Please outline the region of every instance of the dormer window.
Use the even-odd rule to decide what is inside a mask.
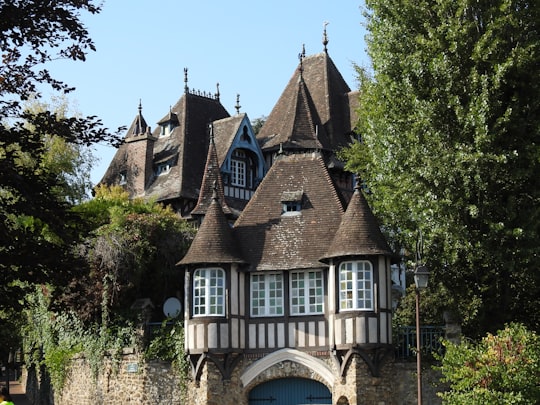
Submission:
[[[169,121],[168,121],[161,124],[160,123],[161,130],[160,135],[161,137],[168,136],[170,135],[176,126],[175,126],[173,122]]]
[[[127,172],[125,171],[121,171],[119,174],[119,185],[125,185],[127,182]]]
[[[302,207],[302,201],[303,191],[284,191],[281,197],[282,209],[282,215],[287,216],[300,215]]]
[[[156,175],[159,176],[163,174],[165,174],[169,172],[171,168],[171,163],[169,162],[164,162],[159,164],[158,163],[156,170]]]
[[[243,150],[237,149],[233,153],[231,160],[231,185],[241,187],[246,187],[246,154]]]

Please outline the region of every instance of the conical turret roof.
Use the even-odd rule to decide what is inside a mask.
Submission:
[[[200,227],[187,253],[184,257],[177,265],[184,265],[210,263],[212,264],[225,263],[244,263],[235,237],[222,209],[216,190],[214,190],[213,198]]]
[[[190,214],[194,216],[204,215],[213,201],[213,195],[214,191],[217,191],[217,195],[224,213],[227,216],[232,214],[231,210],[225,201],[219,162],[213,134],[212,132],[209,146],[205,169],[203,175],[201,187],[197,204]]]
[[[376,219],[362,193],[358,187],[357,187],[342,218],[341,223],[326,254],[321,258],[321,262],[331,258],[362,255],[383,255],[392,256],[393,254],[385,238],[380,229]]]

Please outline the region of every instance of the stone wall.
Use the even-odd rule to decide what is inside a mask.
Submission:
[[[407,363],[390,361],[383,366],[378,377],[373,377],[363,360],[356,355],[351,361],[345,376],[340,378],[335,362],[330,358],[323,359],[336,375],[336,380],[333,386],[328,387],[332,393],[334,404],[341,398],[347,398],[347,405],[417,405],[417,389],[416,362]],[[223,381],[218,367],[211,361],[207,361],[201,373],[199,382],[189,382],[187,403],[194,405],[248,405],[248,396],[251,389],[261,383],[278,378],[297,377],[315,380],[325,384],[324,379],[310,369],[300,364],[290,361],[284,361],[265,370],[245,387],[241,383],[240,374],[259,359],[242,358],[236,366],[229,380]],[[422,375],[423,385],[423,405],[438,405],[443,402],[437,396],[437,392],[442,390],[440,382],[440,374],[429,366],[425,366]]]
[[[136,353],[126,353],[115,371],[111,362],[107,361],[96,380],[87,361],[82,358],[74,360],[62,393],[50,394],[50,388],[44,384],[38,384],[35,379],[29,378],[27,384],[27,396],[33,400],[34,405],[57,405],[138,404],[147,403],[172,405],[179,404],[202,405],[247,405],[249,391],[260,383],[277,378],[284,378],[292,376],[312,379],[325,383],[323,379],[306,366],[290,361],[285,361],[268,368],[244,388],[240,380],[240,373],[258,359],[243,358],[238,362],[232,371],[230,380],[224,381],[218,368],[212,361],[207,361],[201,372],[199,381],[188,383],[187,399],[183,402],[179,376],[168,362],[153,362],[145,363]],[[362,359],[356,356],[350,362],[348,371],[344,378],[338,377],[333,387],[329,387],[336,405],[338,399],[347,399],[349,405],[416,405],[416,363],[387,362],[381,369],[379,377],[372,377]],[[440,390],[439,375],[427,366],[423,373],[424,405],[439,405],[441,402],[435,393]],[[324,361],[339,375],[336,364],[329,358]]]
[[[105,404],[110,405],[151,403],[152,404],[182,404],[181,395],[180,378],[170,363],[154,361],[145,363],[139,355],[132,352],[124,354],[121,361],[116,365],[110,360],[106,360],[96,379],[89,364],[85,358],[74,359],[65,383],[62,392],[56,392],[52,395],[45,395],[50,389],[45,380],[35,377],[35,373],[26,372],[26,380],[27,396],[33,401],[34,405],[94,405]]]

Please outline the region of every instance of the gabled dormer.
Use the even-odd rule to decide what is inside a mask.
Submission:
[[[216,148],[221,165],[225,198],[230,205],[238,209],[242,209],[252,196],[262,179],[266,173],[266,168],[262,152],[256,138],[248,116],[244,112],[237,115],[214,122],[213,127]]]
[[[163,137],[170,136],[176,127],[178,127],[179,123],[178,117],[176,113],[172,111],[172,108],[171,108],[168,115],[158,122],[159,129],[159,137]]]

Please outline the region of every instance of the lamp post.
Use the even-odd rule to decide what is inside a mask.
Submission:
[[[416,352],[417,360],[417,393],[418,405],[422,405],[422,390],[421,367],[421,341],[420,334],[421,336],[420,325],[420,292],[426,288],[428,284],[429,272],[426,266],[420,265],[415,268],[414,277],[416,289],[416,345],[417,354]]]

